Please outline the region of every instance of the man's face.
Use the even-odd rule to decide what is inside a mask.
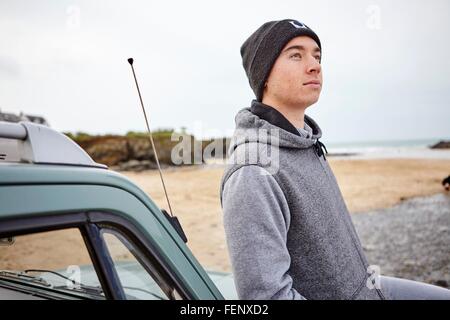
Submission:
[[[322,86],[322,75],[320,62],[321,58],[321,53],[317,44],[312,38],[305,36],[300,36],[294,38],[288,42],[279,55],[272,69],[267,82],[267,87],[264,91],[263,98],[263,102],[265,100],[289,106],[296,106],[304,108],[308,107],[316,102],[319,98]]]

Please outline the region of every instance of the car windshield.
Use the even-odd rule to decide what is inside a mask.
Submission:
[[[19,288],[29,294],[56,295],[62,299],[64,294],[69,298],[105,299],[105,295],[99,281],[90,256],[79,229],[73,228],[45,232],[29,234],[6,238],[0,242],[0,285],[11,290]]]
[[[23,271],[5,270],[0,270],[0,280],[2,280],[6,283],[13,284],[18,284],[28,286],[28,291],[32,292],[34,287],[60,293],[69,293],[74,297],[84,298],[103,299],[105,298],[102,287],[98,285],[91,285],[78,282],[69,278],[70,275],[66,275],[52,270],[42,270],[27,270]]]

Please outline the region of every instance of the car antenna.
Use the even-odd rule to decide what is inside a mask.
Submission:
[[[135,82],[139,97],[146,124],[147,128],[148,136],[150,142],[153,150],[160,177],[169,209],[170,213],[170,217],[166,210],[163,209],[161,210],[178,233],[186,244],[187,238],[181,226],[177,217],[173,215],[172,209],[170,203],[166,188],[163,177],[157,153],[154,143],[152,133],[150,129],[149,123],[143,102],[142,96],[139,87],[134,68],[133,64],[134,60],[133,58],[129,58],[128,61],[131,67]]]

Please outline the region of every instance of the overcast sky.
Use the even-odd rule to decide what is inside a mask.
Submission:
[[[322,127],[324,142],[435,138],[450,138],[450,0],[420,1],[216,1],[36,1],[0,0],[0,110],[7,112],[23,112],[45,116],[53,128],[63,131],[83,131],[91,133],[124,133],[130,130],[144,130],[145,126],[127,57],[135,57],[135,67],[152,129],[186,127],[189,132],[205,137],[230,135],[234,127],[234,116],[239,109],[249,106],[254,97],[244,72],[239,51],[241,43],[265,21],[292,18],[304,22],[318,34],[322,41],[324,84],[319,102],[305,111]]]

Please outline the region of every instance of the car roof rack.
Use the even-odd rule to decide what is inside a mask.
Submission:
[[[52,129],[46,126],[26,121],[15,123],[0,121],[0,162],[20,162],[40,164],[57,164],[83,166],[102,168],[107,168],[108,166],[94,162],[92,158],[77,144],[67,136]]]

